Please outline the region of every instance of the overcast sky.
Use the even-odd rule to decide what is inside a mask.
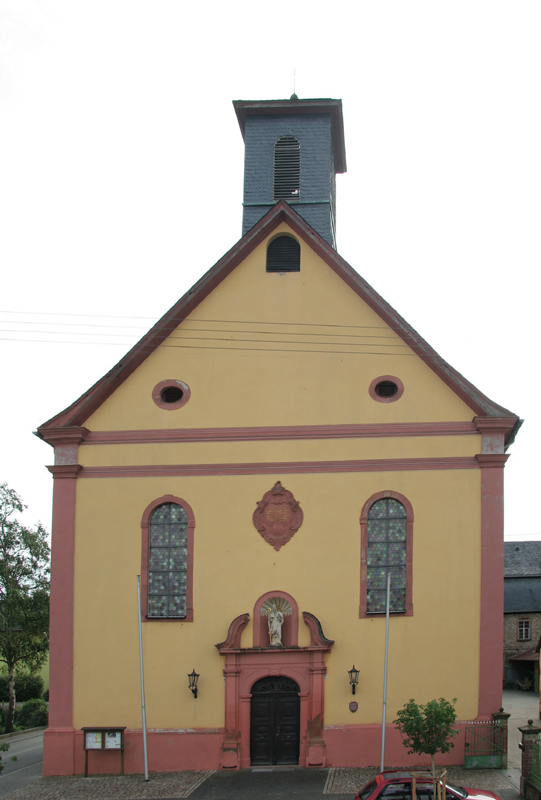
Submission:
[[[52,448],[31,435],[37,426],[67,406],[122,357],[132,343],[241,237],[243,144],[231,100],[288,98],[295,87],[300,98],[329,97],[343,99],[348,172],[337,179],[337,250],[448,361],[492,399],[526,419],[506,468],[506,538],[541,538],[541,520],[530,512],[539,482],[536,452],[541,445],[539,348],[541,176],[541,3],[537,0],[426,0],[276,4],[232,1],[195,4],[169,0],[0,0],[0,299],[1,417],[0,478],[18,491],[29,506],[28,522],[40,519],[50,529],[52,480],[44,465],[52,462]]]

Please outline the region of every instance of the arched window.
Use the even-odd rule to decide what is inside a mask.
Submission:
[[[168,495],[155,501],[146,509],[142,523],[143,536],[142,547],[142,610],[146,620],[156,620],[160,619],[193,621],[192,592],[193,548],[193,536],[194,522],[193,513],[189,505],[179,498]]]
[[[386,491],[373,496],[365,505],[361,517],[361,534],[362,538],[361,559],[361,593],[360,616],[386,613],[386,601],[387,575],[391,574],[390,613],[411,615],[413,611],[412,600],[412,551],[413,511],[410,503],[406,498],[395,492]]]
[[[266,272],[296,272],[300,271],[300,245],[297,240],[290,236],[286,235],[284,236],[279,236],[271,241],[267,249]]]
[[[287,199],[285,200],[298,199],[300,196],[300,143],[294,136],[283,136],[275,142],[274,149],[274,200]]]

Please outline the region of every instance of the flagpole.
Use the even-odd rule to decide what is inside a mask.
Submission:
[[[142,631],[141,608],[141,598],[140,577],[138,574],[137,579],[138,616],[139,645],[140,665],[141,699],[142,715],[143,739],[144,769],[144,780],[149,781],[148,768],[147,737],[146,717],[145,698],[144,681],[143,658]]]
[[[389,632],[390,587],[391,579],[391,574],[389,569],[387,576],[386,607],[386,621],[385,644],[384,669],[383,703],[382,718],[381,758],[380,765],[380,772],[384,772],[385,750],[385,737],[386,715],[387,693],[388,650]]]

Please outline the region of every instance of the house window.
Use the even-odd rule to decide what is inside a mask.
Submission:
[[[530,640],[530,620],[518,620],[518,640],[521,641]]]
[[[271,241],[267,249],[266,272],[300,272],[300,245],[297,240],[290,236],[279,236]]]
[[[294,136],[283,136],[275,142],[274,149],[274,200],[287,199],[285,200],[298,199],[300,196],[300,143]]]
[[[390,613],[409,615],[413,614],[412,595],[412,554],[413,510],[408,500],[397,492],[386,491],[373,496],[365,503],[361,517],[361,592],[360,617],[386,613],[386,601],[387,575],[391,575],[390,606]]]
[[[192,590],[194,517],[190,506],[180,498],[167,495],[153,502],[144,512],[142,524],[142,615],[148,620],[174,620],[193,621]]]

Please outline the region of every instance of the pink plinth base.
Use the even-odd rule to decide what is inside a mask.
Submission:
[[[326,766],[357,767],[379,766],[381,757],[381,725],[334,726],[324,728],[323,735],[326,746]],[[398,730],[389,724],[386,728],[385,757],[385,768],[400,766],[407,767],[430,765],[430,756],[409,755]],[[456,728],[460,733],[454,740],[454,747],[446,754],[437,754],[436,760],[437,765],[459,765],[464,763],[464,737],[465,723],[457,723]]]
[[[322,738],[318,740],[312,740],[309,745],[306,766],[309,767],[324,767],[327,765],[326,748],[325,742]]]
[[[238,747],[228,746],[224,731],[219,729],[204,729],[193,731],[148,731],[148,753],[149,771],[156,772],[207,769],[236,769],[250,766],[249,761],[239,763]],[[302,766],[314,768],[329,766],[357,767],[378,766],[380,762],[381,726],[374,724],[324,727],[322,738],[313,737],[306,748],[306,755],[300,762]],[[46,729],[44,736],[44,776],[84,774],[83,732],[70,728]],[[408,754],[398,730],[388,725],[386,733],[386,746],[385,763],[387,767],[430,765],[430,758]],[[141,731],[125,730],[124,773],[143,773],[143,743]],[[120,753],[116,751],[90,751],[89,756],[89,774],[120,774]],[[465,723],[458,723],[459,736],[454,739],[455,745],[448,754],[437,756],[437,765],[463,764]]]
[[[164,772],[206,769],[219,769],[221,748],[224,737],[223,730],[212,729],[186,732],[179,731],[148,731],[147,738],[149,772]],[[48,729],[44,735],[44,776],[84,774],[85,755],[83,747],[83,734],[81,730],[67,729]],[[144,769],[142,732],[125,730],[124,773],[143,773]],[[88,774],[120,774],[120,753],[116,751],[89,751]]]
[[[72,728],[57,728],[53,729],[49,728],[44,732],[43,745],[43,776],[64,775],[70,775],[74,774],[74,739],[76,731]]]

